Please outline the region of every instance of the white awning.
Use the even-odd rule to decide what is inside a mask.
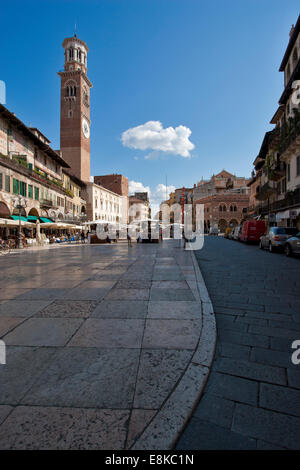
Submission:
[[[19,220],[15,220],[7,219],[0,218],[0,226],[3,227],[19,227]],[[31,228],[35,228],[35,224],[21,220],[21,226],[24,227]]]
[[[287,210],[280,212],[276,213],[276,220],[278,221],[295,217],[300,214],[300,209],[294,209],[292,210]]]

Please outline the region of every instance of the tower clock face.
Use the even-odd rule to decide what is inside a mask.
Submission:
[[[88,121],[84,118],[83,117],[82,123],[82,127],[83,133],[85,137],[86,138],[88,139],[90,135],[90,130]]]

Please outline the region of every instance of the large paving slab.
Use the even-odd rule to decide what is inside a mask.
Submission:
[[[176,240],[153,245],[120,243],[116,245],[82,246],[70,246],[53,249],[20,253],[12,258],[6,256],[2,264],[12,287],[7,289],[0,281],[0,338],[5,341],[7,349],[7,364],[0,366],[0,449],[146,449],[171,448],[183,429],[197,402],[206,382],[213,356],[215,343],[215,327],[213,311],[204,283],[193,253],[183,250]],[[270,400],[270,392],[266,391],[265,399]]]

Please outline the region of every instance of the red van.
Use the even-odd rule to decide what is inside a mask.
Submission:
[[[264,221],[260,220],[248,220],[243,223],[241,231],[239,237],[240,241],[247,242],[251,242],[258,243],[260,239],[261,236],[265,233],[266,229],[266,225]]]

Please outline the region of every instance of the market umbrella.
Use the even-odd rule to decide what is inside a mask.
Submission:
[[[36,239],[38,244],[41,244],[40,226],[40,222],[37,218],[36,225]]]

